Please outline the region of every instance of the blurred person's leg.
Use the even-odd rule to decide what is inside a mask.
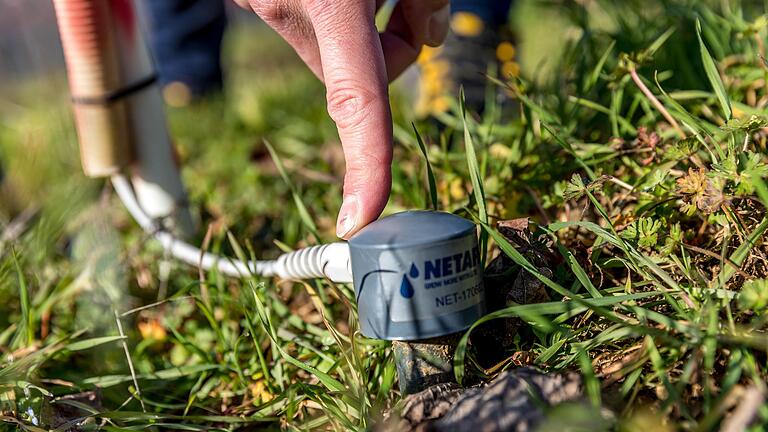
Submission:
[[[443,46],[436,48],[425,48],[418,61],[421,73],[419,96],[416,106],[417,115],[424,117],[441,113],[447,111],[460,86],[464,88],[466,102],[469,109],[475,111],[482,111],[485,101],[485,95],[488,81],[486,77],[489,66],[494,62],[498,67],[498,75],[503,78],[519,75],[519,66],[516,60],[516,50],[508,23],[513,0],[452,0],[450,32]]]
[[[492,28],[497,28],[505,25],[508,21],[512,0],[451,0],[451,10],[453,14],[460,13],[470,13],[476,15],[488,26]]]
[[[222,39],[227,21],[225,11],[224,0],[143,0],[150,23],[150,42],[156,62],[166,101],[172,104],[185,104],[190,98],[221,89],[223,81],[220,59]]]

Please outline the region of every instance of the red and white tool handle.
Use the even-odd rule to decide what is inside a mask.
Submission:
[[[86,175],[97,177],[128,173],[142,209],[152,218],[160,219],[177,233],[190,234],[193,230],[192,219],[188,210],[186,194],[169,136],[165,119],[164,106],[157,83],[155,69],[143,37],[138,16],[132,0],[54,0],[59,30],[63,46],[80,145],[81,162]]]

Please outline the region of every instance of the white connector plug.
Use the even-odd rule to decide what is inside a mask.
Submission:
[[[302,279],[325,278],[338,283],[348,283],[352,281],[349,246],[345,243],[338,242],[329,244],[309,247],[282,255],[277,259],[274,268],[275,275],[285,279]]]

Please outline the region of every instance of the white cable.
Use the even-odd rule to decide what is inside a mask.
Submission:
[[[129,180],[124,175],[112,175],[111,181],[118,196],[134,219],[147,233],[151,235],[173,256],[181,261],[193,266],[199,266],[206,270],[216,268],[221,272],[231,277],[243,277],[249,274],[256,274],[268,277],[276,276],[286,279],[294,279],[327,278],[334,282],[347,283],[352,281],[348,245],[344,243],[335,243],[310,247],[282,255],[277,260],[267,261],[250,261],[246,263],[237,259],[228,258],[202,251],[198,248],[177,238],[150,218],[140,205]]]

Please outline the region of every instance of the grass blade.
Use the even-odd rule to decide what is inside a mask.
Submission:
[[[717,67],[702,38],[702,30],[700,21],[697,18],[696,23],[696,29],[702,61],[707,77],[711,84],[719,102],[726,121],[730,120],[732,117],[732,111],[731,104],[718,71]]]
[[[751,250],[757,245],[758,241],[768,229],[768,218],[764,218],[761,222],[747,238],[745,242],[741,244],[733,254],[729,257],[730,261],[739,266],[741,266]],[[718,277],[718,283],[719,287],[724,288],[727,283],[736,273],[736,269],[732,266],[725,266]]]
[[[585,289],[586,289],[593,298],[604,297],[594,285],[583,268],[578,262],[573,254],[559,241],[557,239],[554,233],[550,233],[553,238],[554,239],[558,249],[565,259],[571,270]]]
[[[64,348],[70,351],[80,351],[90,349],[98,346],[125,339],[125,337],[121,336],[107,336],[103,337],[98,337],[75,342],[67,345]]]
[[[675,27],[671,27],[663,33],[652,43],[648,47],[645,51],[647,55],[653,56],[666,42],[672,35],[675,31]]]
[[[436,181],[435,178],[426,147],[415,125],[412,122],[412,126],[415,133],[417,139],[418,145],[425,160],[427,172],[429,188],[429,193],[433,210],[438,210],[438,202]]]
[[[586,351],[580,348],[578,350],[578,355],[579,365],[583,375],[585,384],[586,392],[592,406],[599,409],[602,405],[601,400],[601,394],[600,383],[596,376],[590,359]]]
[[[542,126],[555,140],[566,152],[574,158],[578,165],[582,167],[590,179],[590,181],[594,181],[597,177],[593,170],[587,165],[585,161],[578,156],[572,146],[563,138],[559,134],[555,132],[553,128],[546,123],[542,121]]]
[[[589,75],[585,84],[585,90],[588,91],[594,87],[598,80],[601,72],[610,55],[613,51],[616,41],[612,40],[609,45],[606,49]]]
[[[479,165],[473,138],[470,132],[466,116],[466,107],[464,104],[464,94],[462,88],[460,97],[466,152],[466,156],[471,180],[473,187],[473,192],[477,203],[479,214],[479,219],[484,223],[488,223],[488,217],[485,199],[485,194]]]
[[[309,213],[294,185],[291,181],[278,155],[270,143],[265,139],[263,142],[270,154],[282,178],[289,188],[300,217],[303,223],[314,237],[317,239],[321,238],[319,237],[314,220]]]
[[[186,365],[162,370],[149,374],[141,374],[136,376],[137,379],[146,380],[171,380],[202,373],[208,371],[221,369],[222,365],[205,364],[207,365]],[[129,375],[104,375],[87,378],[82,381],[85,384],[99,386],[101,389],[132,381],[133,377]]]
[[[461,110],[464,133],[466,157],[471,181],[473,188],[473,193],[478,207],[479,219],[484,224],[488,224],[488,217],[481,171],[478,161],[474,142],[468,126],[464,93],[463,87],[460,91],[460,98]],[[481,259],[484,263],[487,250],[487,234],[481,231],[480,242]]]
[[[12,249],[12,256],[17,276],[23,327],[19,329],[24,332],[26,339],[26,345],[33,345],[35,337],[34,326],[34,316],[31,307],[28,288],[25,277],[17,256],[15,249]]]

